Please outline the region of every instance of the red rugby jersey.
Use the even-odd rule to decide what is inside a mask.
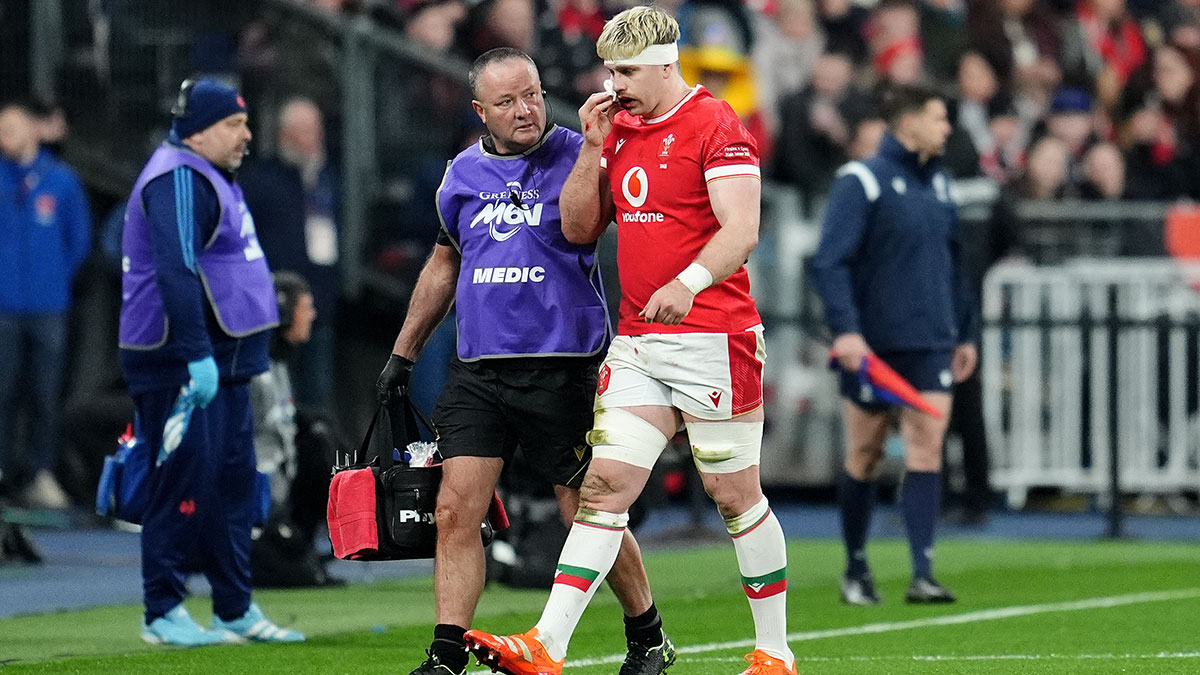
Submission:
[[[622,293],[617,334],[632,335],[651,333],[741,332],[761,322],[749,289],[749,279],[744,265],[724,280],[699,293],[687,318],[679,325],[648,324],[638,315],[654,292],[675,277],[695,259],[720,226],[709,201],[707,186],[712,181],[735,176],[759,176],[759,156],[754,140],[729,105],[698,85],[676,106],[658,118],[645,119],[620,110],[614,119],[614,128],[606,140],[600,165],[607,171],[616,210],[619,276]]]

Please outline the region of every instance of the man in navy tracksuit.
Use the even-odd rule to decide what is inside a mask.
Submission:
[[[62,375],[66,358],[67,312],[70,306],[72,283],[89,250],[92,224],[88,205],[79,178],[71,168],[40,147],[33,114],[25,104],[10,104],[0,107],[0,474],[12,469],[5,447],[18,434],[12,425],[19,400],[28,396],[33,406],[27,456],[33,461],[33,481],[26,493],[30,505],[57,508],[68,507],[65,495],[51,475],[58,457]],[[28,373],[24,385],[20,378],[23,365]]]
[[[136,181],[128,206],[122,244],[123,285],[119,335],[121,364],[135,405],[138,434],[148,443],[152,464],[148,503],[141,525],[145,614],[142,636],[146,642],[193,646],[220,642],[304,640],[301,634],[273,625],[251,600],[251,524],[256,518],[257,502],[249,378],[267,369],[270,332],[279,322],[270,274],[234,173],[240,166],[250,139],[244,102],[237,92],[210,80],[185,82],[174,108],[170,139],[157,149]],[[183,608],[186,574],[198,568],[212,585],[213,629],[202,629]]]
[[[954,596],[932,578],[934,530],[940,504],[942,442],[951,405],[951,385],[968,377],[976,365],[974,305],[961,271],[957,212],[949,196],[948,180],[937,162],[951,129],[943,99],[936,92],[920,87],[899,87],[884,100],[884,112],[890,131],[883,139],[878,154],[862,162],[851,162],[839,169],[825,215],[821,240],[812,268],[812,280],[825,305],[826,319],[835,337],[832,352],[841,367],[847,439],[846,473],[841,479],[839,496],[848,564],[842,584],[843,601],[854,604],[875,604],[880,601],[867,565],[865,547],[876,476],[888,422],[888,405],[873,399],[870,389],[861,387],[857,374],[865,356],[872,352],[902,375],[944,416],[940,419],[907,407],[900,412],[906,469],[901,499],[912,558],[913,579],[905,598],[910,602],[953,602]]]

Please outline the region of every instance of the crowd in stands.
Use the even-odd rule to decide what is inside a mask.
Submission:
[[[682,28],[681,63],[685,77],[729,101],[758,139],[767,176],[800,189],[816,211],[838,165],[871,152],[884,127],[875,109],[876,94],[890,83],[926,82],[950,96],[955,129],[945,162],[955,178],[983,177],[1016,196],[1026,191],[1028,154],[1042,137],[1059,139],[1045,150],[1066,164],[1066,174],[1047,197],[1163,200],[1200,197],[1200,85],[1200,0],[663,0],[658,3],[677,17]],[[491,47],[511,46],[531,53],[539,65],[546,90],[572,107],[600,88],[607,74],[593,47],[605,20],[635,0],[311,0],[244,2],[209,0],[197,4],[223,20],[188,22],[202,27],[186,58],[190,71],[223,74],[240,85],[261,121],[294,95],[314,100],[329,125],[330,157],[339,157],[345,57],[337,32],[300,14],[365,18],[431,59],[453,59],[463,66]],[[403,186],[385,185],[385,192],[404,197],[405,211],[387,214],[401,236],[423,237],[444,162],[481,132],[464,84],[408,59],[382,57],[373,74],[379,165],[384,175],[401,175]],[[113,12],[101,23],[120,33],[122,7],[146,4],[130,0],[96,4]],[[260,138],[273,138],[273,129],[255,126]],[[560,119],[573,119],[574,109],[557,111]]]
[[[682,29],[680,60],[686,80],[703,85],[730,103],[758,139],[766,176],[802,192],[810,220],[818,220],[823,198],[840,164],[872,154],[885,130],[876,108],[877,93],[891,83],[925,82],[948,94],[955,129],[944,161],[953,177],[988,183],[995,199],[979,270],[1005,254],[1020,236],[1019,201],[1056,199],[1169,201],[1200,198],[1200,0],[662,0],[659,4],[677,17]],[[365,18],[432,59],[454,59],[463,66],[488,49],[507,45],[530,52],[538,63],[546,90],[572,109],[557,111],[559,118],[574,119],[574,106],[601,88],[607,72],[595,53],[595,41],[607,19],[631,4],[630,0],[318,0],[252,3],[208,0],[203,13],[223,19],[198,23],[184,74],[222,74],[241,85],[256,118],[254,158],[279,155],[279,111],[298,96],[313,103],[324,120],[331,166],[340,158],[345,53],[335,31],[294,11],[301,4],[315,17]],[[465,84],[434,69],[390,56],[377,64],[373,79],[381,202],[391,198],[398,206],[372,214],[377,230],[367,244],[374,267],[400,275],[416,272],[437,231],[432,199],[447,160],[482,133]],[[1136,223],[1097,250],[1107,254],[1161,254],[1162,222]],[[118,33],[131,5],[147,16],[168,10],[135,1],[88,4],[94,34]],[[61,108],[36,111],[48,121],[43,143],[58,154],[64,127]],[[148,105],[149,114],[161,121],[166,115]],[[416,242],[409,251],[395,242]]]
[[[874,106],[878,92],[889,84],[923,82],[937,86],[951,98],[954,131],[945,160],[954,178],[987,178],[1011,201],[1034,196],[1048,198],[1173,200],[1200,197],[1200,0],[667,0],[659,3],[679,19],[683,32],[680,59],[685,76],[729,101],[758,139],[768,177],[799,188],[811,203],[819,205],[838,165],[872,153],[884,127]],[[593,48],[605,20],[628,4],[598,0],[312,0],[331,12],[366,12],[431,53],[469,59],[502,44],[531,52],[540,65],[547,90],[574,105],[599,88],[607,75]],[[463,88],[432,76],[397,73],[381,90],[380,125],[394,132],[391,157],[409,156],[414,144],[408,120],[438,132],[418,139],[449,138],[451,147],[426,148],[442,160],[476,137]],[[288,49],[283,70],[297,70],[294,80],[318,88],[331,77],[310,77]],[[260,26],[243,35],[242,56],[252,55]],[[324,61],[319,53],[298,60]],[[417,180],[420,193],[431,179]],[[305,91],[320,102],[321,91]],[[1040,153],[1041,168],[1029,160]]]

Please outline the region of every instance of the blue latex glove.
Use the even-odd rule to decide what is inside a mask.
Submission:
[[[212,356],[208,356],[188,363],[188,371],[191,378],[190,387],[196,405],[203,408],[207,406],[215,397],[218,389],[219,379],[219,372],[215,360]]]

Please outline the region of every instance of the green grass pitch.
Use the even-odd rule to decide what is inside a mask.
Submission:
[[[937,569],[940,580],[959,594],[960,602],[947,606],[907,606],[902,602],[909,569],[905,545],[896,539],[873,542],[869,553],[885,603],[875,609],[841,606],[835,586],[843,563],[840,543],[826,540],[793,540],[789,547],[789,630],[800,673],[874,675],[1019,673],[1023,674],[1200,673],[1200,544],[1188,543],[1102,542],[1023,542],[992,540],[947,540],[939,544]],[[423,659],[435,614],[429,578],[325,590],[263,591],[255,595],[271,617],[309,633],[309,642],[299,645],[249,645],[183,650],[144,646],[138,639],[139,606],[122,606],[0,620],[0,669],[1,673],[239,674],[407,673]],[[753,633],[748,606],[739,584],[732,547],[728,546],[649,553],[646,559],[657,601],[681,656],[671,675],[733,675],[742,671]],[[584,617],[572,643],[566,675],[614,674],[624,648],[619,607],[609,591],[601,591]],[[475,625],[494,632],[522,632],[536,621],[546,593],[490,587],[484,594]],[[210,614],[204,597],[187,603],[197,620],[206,624]]]

